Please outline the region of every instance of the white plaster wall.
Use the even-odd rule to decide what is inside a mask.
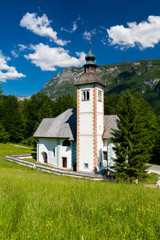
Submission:
[[[96,84],[97,90],[97,112],[99,113],[103,113],[103,111],[104,105],[103,107],[104,100],[103,102],[104,98],[103,100],[104,94],[103,93],[104,89],[103,91],[103,86],[102,86],[98,84]],[[100,101],[102,102],[98,101],[98,90],[102,91],[102,101]]]
[[[108,166],[113,166],[114,164],[114,160],[113,162],[112,158],[116,158],[116,156],[114,150],[113,151],[114,144],[110,142],[108,142]],[[103,160],[103,167],[106,168],[107,168],[107,161],[105,160]],[[107,151],[107,146],[106,146],[102,148],[102,151]]]
[[[104,127],[103,114],[97,113],[97,134],[102,136],[104,131]]]
[[[58,149],[57,144],[57,139],[39,138],[38,151],[37,150],[38,154],[38,161],[42,163],[44,163],[43,156],[42,157],[42,152],[46,152],[47,153],[47,157],[48,163],[53,165],[54,166],[62,168],[62,157],[66,157],[67,159],[67,168],[69,168],[69,170],[72,166],[71,159],[71,147],[63,146],[63,143],[64,139],[60,139],[59,150],[59,161],[57,158],[58,152],[57,154]],[[53,155],[53,148],[55,148],[55,158]]]
[[[102,136],[97,136],[97,160],[98,158],[97,170],[99,170],[103,169],[103,152],[102,151],[103,147],[103,143]],[[100,168],[100,164],[101,162],[101,166]]]
[[[80,127],[79,125],[80,134],[93,134],[93,115],[92,113],[88,114],[90,113],[80,113]]]
[[[79,165],[79,171],[81,171],[92,172],[93,170],[93,137],[90,136],[90,137],[81,136],[80,139],[80,148]],[[88,169],[84,167],[84,164],[87,163],[89,164],[89,168]]]
[[[67,159],[67,168],[71,169],[70,168],[72,167],[71,160],[71,147],[67,146],[63,146],[63,143],[64,139],[61,139],[60,141],[59,154],[60,152],[59,158],[60,156],[59,163],[60,164],[59,167],[62,168],[63,166],[62,157],[66,157]]]
[[[110,142],[109,145],[109,155],[110,153],[109,160],[109,166],[113,166],[114,164],[114,160],[111,158],[116,158],[116,155],[113,149],[114,145],[114,144]]]
[[[56,166],[57,166],[57,141],[56,139],[40,138],[39,137],[38,152],[39,157],[38,158],[39,162],[43,163],[44,162],[42,154],[42,152],[46,152],[47,154],[48,163],[53,165]],[[53,148],[55,148],[55,158],[53,155]]]
[[[79,86],[80,92],[80,112],[92,112],[93,114],[93,89],[94,85],[88,84],[84,85]],[[82,101],[82,90],[90,90],[90,100],[88,101]]]

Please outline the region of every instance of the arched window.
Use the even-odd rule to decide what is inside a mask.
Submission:
[[[90,99],[90,91],[88,90],[82,90],[82,101],[89,101]]]
[[[70,141],[68,140],[64,140],[63,142],[63,146],[70,146]]]
[[[46,152],[45,152],[40,153],[42,154],[44,163],[47,163],[48,161],[47,157],[48,159],[47,154]]]

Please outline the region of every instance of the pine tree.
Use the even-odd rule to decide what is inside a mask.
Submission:
[[[9,141],[14,142],[20,142],[23,138],[23,123],[19,107],[19,105],[18,101],[16,97],[12,95],[8,95],[10,96],[3,96],[3,110],[1,122],[3,125],[6,131],[9,135]]]
[[[9,141],[9,134],[6,132],[4,127],[0,121],[0,142],[5,142]]]
[[[115,149],[116,157],[115,162],[116,176],[125,179],[129,178],[132,179],[142,178],[146,176],[146,163],[151,159],[152,155],[152,151],[154,144],[155,139],[154,138],[154,133],[156,130],[157,125],[156,124],[156,118],[147,103],[138,95],[132,96],[128,89],[125,94],[123,94],[118,104],[117,112],[119,119],[117,122],[118,129],[113,131],[113,136],[111,139],[115,146],[114,151]]]
[[[3,92],[2,87],[0,82],[0,96]]]
[[[153,158],[151,162],[152,163],[160,164],[160,116],[157,117],[158,127],[156,135],[156,139],[154,148],[154,152],[152,153],[154,153]]]
[[[117,107],[119,99],[119,95],[117,94],[112,94],[104,96],[104,114],[107,115],[112,115],[116,114],[117,110]]]

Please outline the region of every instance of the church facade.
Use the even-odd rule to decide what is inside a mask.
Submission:
[[[43,119],[34,135],[37,139],[37,161],[43,163],[47,163],[59,168],[64,168],[71,169],[82,172],[100,172],[107,169],[114,164],[113,159],[115,156],[113,149],[113,145],[110,140],[112,129],[117,129],[116,119],[117,121],[117,115],[104,115],[104,84],[100,77],[96,72],[97,65],[95,63],[95,57],[91,50],[91,45],[90,43],[89,51],[86,57],[86,63],[84,66],[84,72],[76,82],[75,85],[77,88],[77,109],[69,109],[55,118]]]

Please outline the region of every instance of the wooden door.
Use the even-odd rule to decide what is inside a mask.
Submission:
[[[67,168],[67,158],[66,157],[62,157],[63,168]]]

